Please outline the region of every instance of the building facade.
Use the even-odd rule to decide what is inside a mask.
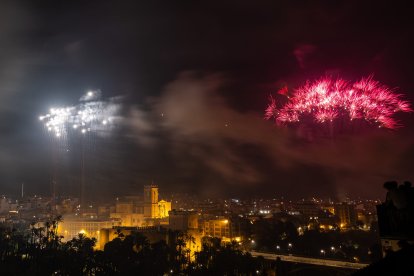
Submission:
[[[143,211],[144,209],[144,217],[148,219],[153,219],[166,218],[168,217],[168,213],[171,209],[171,202],[170,202],[163,200],[159,200],[159,195],[158,186],[156,185],[147,185],[145,186],[144,187],[144,198],[143,202],[144,206]]]
[[[341,230],[342,229],[346,229],[351,228],[356,226],[357,218],[357,214],[355,209],[355,205],[344,202],[343,203],[337,204],[334,207],[335,216],[337,216],[339,220]]]
[[[110,228],[121,225],[121,221],[118,219],[101,219],[94,217],[85,217],[72,215],[68,215],[63,217],[63,221],[58,224],[58,235],[63,236],[63,241],[68,241],[82,234],[90,238],[97,238],[97,244],[99,244],[100,233],[101,229]]]

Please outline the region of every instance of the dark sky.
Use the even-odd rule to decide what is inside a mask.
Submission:
[[[328,74],[354,80],[371,74],[382,83],[398,89],[411,103],[414,98],[414,81],[412,77],[414,34],[412,10],[407,6],[389,1],[240,1],[55,1],[0,1],[0,194],[17,194],[23,181],[28,193],[49,194],[52,174],[57,180],[59,193],[76,195],[79,190],[81,149],[83,144],[87,185],[90,198],[99,198],[128,193],[140,193],[143,185],[155,181],[164,192],[185,191],[207,196],[225,195],[238,196],[253,195],[303,197],[315,195],[336,197],[355,196],[374,197],[383,196],[382,183],[387,180],[414,180],[413,114],[398,116],[404,127],[395,131],[364,129],[338,135],[333,138],[302,139],[294,128],[278,128],[262,118],[268,96],[285,84],[292,89],[308,80]],[[75,105],[82,94],[89,89],[100,89],[105,100],[120,96],[122,107],[116,127],[109,135],[93,134],[82,142],[79,137],[72,137],[64,144],[51,140],[37,118],[52,106]]]

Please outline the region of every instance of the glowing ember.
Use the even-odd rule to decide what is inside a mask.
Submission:
[[[394,129],[399,126],[397,122],[392,116],[397,112],[412,112],[410,105],[407,101],[401,100],[401,95],[393,93],[393,90],[383,85],[369,77],[353,83],[340,79],[332,79],[327,77],[313,82],[308,82],[303,86],[298,88],[283,106],[278,107],[275,98],[271,97],[270,102],[265,113],[265,118],[268,119],[274,118],[278,124],[286,124],[298,122],[305,116],[309,116],[317,123],[331,122],[339,118],[353,120],[360,119],[385,128]]]

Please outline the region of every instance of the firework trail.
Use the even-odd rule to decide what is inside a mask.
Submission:
[[[287,102],[279,108],[275,98],[271,97],[265,112],[265,119],[274,119],[279,124],[294,124],[306,119],[304,117],[310,117],[313,122],[319,123],[332,122],[337,119],[345,119],[350,121],[357,120],[364,120],[376,126],[391,129],[399,127],[398,123],[394,118],[395,113],[400,112],[412,112],[411,106],[408,102],[401,99],[401,95],[395,94],[393,90],[369,77],[354,83],[340,79],[334,79],[326,77],[313,82],[308,82],[303,86],[296,89],[291,97],[288,97]]]
[[[60,161],[65,158],[66,154],[62,154],[69,151],[68,144],[69,138],[74,134],[82,134],[73,136],[81,139],[76,139],[81,147],[77,147],[80,152],[80,176],[79,187],[81,206],[85,206],[86,198],[87,170],[86,165],[88,157],[88,150],[93,146],[96,135],[86,135],[90,133],[101,135],[105,135],[113,127],[120,108],[120,104],[115,103],[114,99],[107,101],[101,100],[101,95],[100,91],[89,91],[79,99],[79,104],[74,106],[51,108],[49,113],[39,116],[39,120],[43,123],[45,128],[50,135],[52,146],[52,164],[53,170],[51,176],[52,199],[55,199],[59,176]]]

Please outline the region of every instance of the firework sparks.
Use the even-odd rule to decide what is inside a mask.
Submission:
[[[109,128],[118,109],[118,105],[99,100],[100,96],[100,91],[89,91],[79,99],[81,103],[75,106],[55,108],[51,108],[49,113],[39,116],[39,120],[43,122],[46,129],[54,134],[58,138],[67,136],[69,129],[85,134],[90,131],[97,132]]]
[[[282,107],[278,107],[275,98],[271,97],[269,104],[265,112],[265,118],[270,119],[274,118],[278,124],[282,124],[297,123],[306,115],[311,117],[314,122],[320,123],[331,122],[339,118],[346,118],[350,121],[360,119],[384,128],[393,129],[399,127],[398,123],[393,117],[396,112],[412,112],[411,106],[408,102],[401,99],[401,95],[393,93],[393,90],[369,77],[353,83],[340,79],[332,79],[327,77],[313,82],[308,82],[303,86],[297,89],[294,93]]]

